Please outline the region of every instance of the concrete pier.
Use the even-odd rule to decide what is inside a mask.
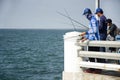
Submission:
[[[82,47],[85,46],[93,46],[110,47],[115,47],[120,48],[120,42],[114,41],[102,41],[104,42],[100,41],[94,41],[86,42],[88,41],[82,42],[80,42],[81,37],[79,36],[80,34],[80,32],[79,32],[73,31],[75,32],[69,32],[64,35],[64,70],[62,74],[62,80],[120,80],[120,66],[119,64],[103,63],[92,62],[91,64],[91,62],[83,61],[83,57],[85,57],[90,58],[88,57],[96,58],[100,58],[116,60],[120,60],[120,54],[114,53],[98,52],[96,52],[82,51]],[[101,74],[87,73],[83,72],[85,71],[83,70],[87,68],[92,68],[101,69],[103,70]]]
[[[107,71],[108,72],[101,73],[103,74],[99,74],[85,73],[80,74],[82,73],[74,73],[70,72],[72,73],[68,72],[70,73],[63,72],[63,80],[120,80],[120,73],[111,73]],[[111,75],[110,76],[110,74],[111,74]],[[112,75],[113,74],[115,75]]]

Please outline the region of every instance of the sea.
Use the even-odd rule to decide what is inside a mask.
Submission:
[[[62,80],[62,75],[64,64],[64,44],[63,36],[66,32],[73,31],[71,30],[65,30],[45,29],[0,29],[0,80]]]

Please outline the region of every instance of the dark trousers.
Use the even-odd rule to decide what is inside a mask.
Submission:
[[[107,33],[107,31],[103,33],[100,33],[100,40],[105,41],[106,41]],[[98,59],[97,62],[104,63],[106,62],[105,59]],[[105,52],[105,47],[100,47],[99,50],[101,52]]]
[[[100,47],[90,47],[89,46],[88,51],[100,51]],[[96,58],[97,62],[101,63],[105,63],[105,59]],[[90,62],[95,62],[95,58],[89,58]]]

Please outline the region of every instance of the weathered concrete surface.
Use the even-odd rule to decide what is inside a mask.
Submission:
[[[84,80],[82,79],[83,75],[79,73],[66,72],[68,73],[65,72],[64,71],[62,77],[64,78],[61,80]]]
[[[120,80],[120,73],[115,73],[115,74],[111,72],[111,73],[110,72],[103,72],[103,74],[91,74],[91,73],[83,73],[81,74],[81,73],[71,73],[71,72],[66,73],[66,72],[63,72],[63,79],[62,80]],[[112,76],[112,74],[114,74],[114,76]],[[110,73],[111,75],[107,74]],[[103,75],[104,74],[104,75]]]

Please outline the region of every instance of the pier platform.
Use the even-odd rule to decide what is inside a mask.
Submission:
[[[97,51],[99,52],[93,51],[84,50],[83,47],[84,47],[88,48],[89,46],[100,47],[106,47],[104,48],[115,47],[116,49],[120,49],[120,42],[118,41],[91,41],[87,40],[83,42],[81,42],[81,37],[78,35],[82,34],[79,32],[75,32],[75,31],[73,32],[69,32],[64,35],[64,70],[62,74],[62,80],[120,80],[120,64],[118,63],[98,63],[96,60],[95,62],[85,61],[84,58],[100,58],[102,59],[114,61],[115,60],[120,61],[120,53],[117,52],[117,51],[113,53],[109,52],[103,52]],[[86,69],[89,68],[102,69],[102,73],[101,74],[87,73],[83,71]]]
[[[102,73],[100,74],[86,73],[83,72],[82,74],[78,72],[79,73],[74,73],[70,72],[66,73],[67,72],[63,72],[63,80],[120,80],[120,72],[108,71],[102,71]]]

